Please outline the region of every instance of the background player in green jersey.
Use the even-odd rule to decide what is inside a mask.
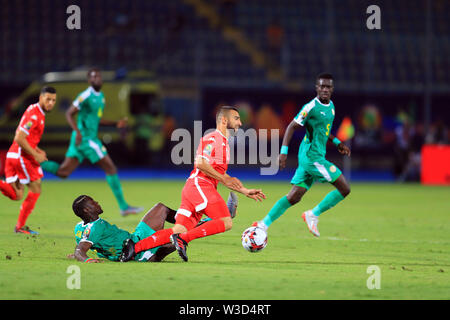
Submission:
[[[77,245],[74,254],[67,256],[83,262],[92,263],[100,262],[103,260],[89,258],[87,254],[88,250],[95,250],[98,256],[113,261],[118,261],[123,245],[123,241],[129,238],[133,238],[138,241],[152,235],[155,231],[163,229],[165,221],[175,223],[175,211],[159,203],[149,210],[138,225],[132,234],[111,224],[99,217],[103,211],[100,205],[93,199],[86,195],[81,195],[74,200],[72,207],[75,214],[83,220],[75,226],[74,231]],[[142,262],[159,262],[176,249],[173,245],[169,244],[145,251],[138,255],[134,260]]]
[[[50,172],[62,178],[67,178],[85,159],[89,160],[92,164],[96,164],[105,172],[107,182],[111,189],[118,203],[121,215],[125,216],[130,214],[134,214],[143,210],[143,208],[130,206],[125,200],[116,167],[103,145],[98,137],[98,129],[99,125],[114,125],[118,128],[124,128],[127,124],[127,120],[111,121],[102,119],[103,112],[105,105],[105,99],[103,93],[100,91],[103,83],[100,69],[93,68],[88,71],[87,77],[90,87],[78,95],[73,103],[66,113],[66,119],[73,130],[69,147],[66,153],[66,157],[61,165],[53,161],[44,162],[41,166],[43,170]],[[78,113],[77,120],[75,123],[75,117]]]
[[[317,225],[320,214],[333,207],[347,196],[350,192],[350,187],[342,173],[335,165],[325,159],[327,140],[331,141],[337,146],[339,153],[350,156],[351,150],[330,133],[335,115],[335,109],[331,97],[334,87],[332,75],[323,73],[316,78],[316,88],[317,96],[311,101],[303,106],[299,113],[288,126],[285,133],[279,158],[280,169],[285,168],[289,145],[294,131],[302,127],[306,128],[306,134],[300,145],[298,156],[298,167],[291,181],[292,187],[289,193],[275,204],[263,220],[253,223],[265,230],[289,208],[299,202],[315,181],[332,183],[337,189],[327,194],[323,200],[314,208],[303,213],[302,217],[311,233],[316,236],[320,236]]]

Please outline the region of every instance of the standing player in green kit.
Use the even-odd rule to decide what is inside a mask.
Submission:
[[[319,204],[311,210],[306,211],[301,215],[309,230],[314,236],[319,237],[318,223],[320,214],[332,208],[346,197],[350,192],[350,187],[342,173],[335,165],[325,159],[327,140],[336,145],[340,153],[349,156],[351,152],[349,148],[330,133],[335,115],[335,108],[331,98],[334,86],[332,75],[324,73],[318,76],[316,80],[316,88],[317,96],[308,103],[303,106],[299,113],[288,126],[284,136],[279,159],[280,168],[283,169],[286,165],[288,149],[294,131],[302,127],[306,128],[306,133],[300,145],[298,156],[298,167],[291,181],[292,187],[287,195],[278,200],[263,220],[254,223],[253,226],[257,226],[265,230],[289,208],[299,202],[315,181],[332,183],[337,189],[327,194]]]
[[[131,206],[125,201],[120,181],[117,173],[117,169],[115,165],[98,137],[98,129],[99,125],[114,125],[118,128],[124,128],[127,124],[127,120],[123,119],[116,121],[110,121],[102,119],[105,103],[104,94],[100,91],[103,83],[100,69],[93,68],[88,71],[87,77],[90,87],[78,95],[66,113],[66,119],[73,130],[69,147],[66,153],[66,157],[61,165],[53,161],[46,161],[41,164],[42,169],[55,175],[62,178],[67,178],[85,159],[89,160],[92,164],[96,164],[105,172],[107,182],[111,189],[118,203],[121,215],[125,216],[131,214],[136,214],[144,209]],[[76,122],[75,117],[78,113]]]

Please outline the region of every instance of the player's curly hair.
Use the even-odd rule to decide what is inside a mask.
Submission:
[[[72,208],[75,214],[76,215],[82,219],[83,219],[84,215],[84,211],[83,211],[85,203],[90,197],[86,195],[79,195],[74,201],[72,205]]]

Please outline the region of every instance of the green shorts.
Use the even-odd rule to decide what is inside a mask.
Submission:
[[[131,235],[131,240],[135,243],[148,237],[157,232],[150,227],[144,222],[142,220],[137,226],[135,230]],[[147,262],[156,252],[159,248],[160,247],[156,247],[154,248],[140,252],[136,255],[135,260],[141,262]]]
[[[324,182],[333,183],[337,180],[342,173],[334,164],[330,162],[325,159],[320,159],[322,160],[310,161],[299,160],[299,165],[292,179],[291,180],[291,184],[308,189],[317,181],[324,183]]]
[[[106,149],[98,138],[83,138],[81,143],[77,146],[75,142],[75,135],[72,135],[70,142],[70,144],[65,156],[69,158],[76,158],[81,164],[84,159],[88,159],[92,164],[96,163],[107,155],[107,151]]]

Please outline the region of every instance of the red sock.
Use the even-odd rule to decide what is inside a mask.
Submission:
[[[204,237],[224,232],[225,230],[225,225],[224,221],[220,219],[215,219],[217,220],[211,220],[201,225],[200,226],[190,230],[187,232],[180,235],[182,239],[186,241],[187,242],[189,242],[195,239]]]
[[[16,200],[17,196],[13,187],[9,184],[2,180],[0,180],[0,190],[4,195],[8,197],[12,200]]]
[[[29,191],[27,196],[23,203],[22,203],[20,211],[18,220],[16,226],[17,230],[18,229],[22,228],[25,224],[28,217],[34,208],[37,201],[40,195],[40,193],[34,193],[30,191]]]
[[[135,251],[136,253],[156,247],[166,244],[170,242],[170,237],[173,233],[172,229],[163,229],[156,232],[152,235],[140,241],[135,244]]]

